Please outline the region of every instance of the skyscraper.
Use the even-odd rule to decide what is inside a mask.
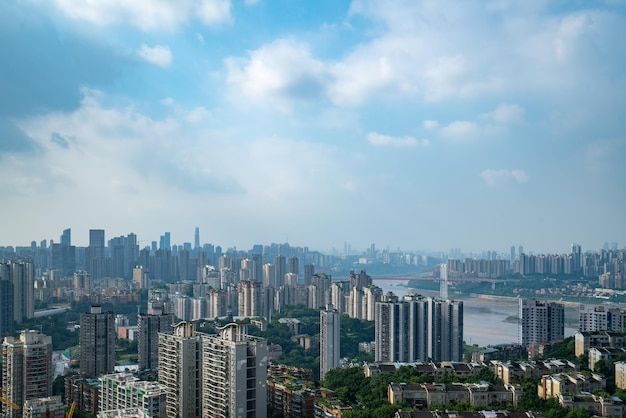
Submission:
[[[284,284],[284,279],[286,272],[286,260],[284,256],[280,255],[275,257],[275,287],[278,288]]]
[[[63,230],[62,234],[60,238],[60,243],[63,245],[71,246],[71,230],[72,229],[68,228],[64,230]]]
[[[170,313],[166,314],[162,313],[156,314],[138,314],[138,361],[139,369],[143,370],[148,369],[157,369],[158,365],[158,334],[163,333],[170,334],[173,330],[174,315]]]
[[[96,377],[103,374],[113,372],[115,364],[115,316],[112,311],[102,312],[101,306],[92,306],[89,313],[82,313],[80,319],[80,332],[79,336],[80,350],[80,368],[81,372],[89,377]]]
[[[550,342],[561,341],[564,337],[564,305],[554,302],[542,301],[534,299],[519,299],[519,343],[525,346],[535,343]]]
[[[288,266],[287,273],[291,273],[297,275],[295,276],[299,276],[299,270],[300,272],[299,263],[299,258],[294,256],[292,256],[288,258],[287,263],[288,261]]]
[[[245,317],[254,317],[262,315],[261,283],[250,280],[245,280],[238,283],[238,315]]]
[[[267,345],[264,339],[248,335],[246,325],[232,323],[218,329],[218,335],[213,335],[195,332],[193,322],[181,322],[175,326],[173,334],[159,334],[159,382],[166,386],[167,400],[167,416],[175,418],[200,417],[266,417],[267,399]]]
[[[86,271],[91,274],[94,279],[100,278],[108,275],[107,262],[105,259],[105,231],[100,229],[91,229],[89,232],[89,246],[85,250],[85,257],[84,266]]]
[[[34,266],[32,262],[19,260],[17,261],[9,261],[5,263],[0,263],[0,298],[3,302],[0,308],[0,332],[3,328],[12,329],[13,325],[13,321],[20,322],[34,317]],[[7,313],[10,306],[13,312],[10,314]]]
[[[200,236],[199,227],[195,227],[194,240],[194,250],[201,248],[200,245]]]
[[[19,411],[2,404],[2,416],[13,418],[22,417],[22,407],[25,401],[30,399],[47,397],[52,395],[53,368],[52,361],[52,341],[51,337],[32,330],[21,331],[19,338],[5,337],[2,346],[2,358],[3,362],[2,379],[3,397],[20,406]]]
[[[13,334],[14,330],[14,314],[13,301],[14,297],[13,292],[13,284],[11,280],[10,269],[10,264],[6,263],[0,263],[0,338]]]
[[[383,301],[376,303],[375,318],[375,361],[398,361],[402,362],[425,361],[461,361],[463,352],[463,302],[448,300],[438,300],[417,295],[406,295],[400,301],[394,296]]]
[[[340,367],[340,313],[329,304],[325,310],[320,311],[320,381],[324,379],[325,375],[329,370]]]
[[[202,335],[202,387],[202,417],[248,417],[265,418],[267,414],[267,345],[264,339],[247,335],[247,326],[232,323],[218,329],[219,335]]]
[[[200,336],[195,333],[193,322],[181,322],[173,328],[172,334],[159,333],[158,381],[166,387],[166,417],[171,418],[201,417],[201,353]],[[225,391],[224,386],[220,390]]]

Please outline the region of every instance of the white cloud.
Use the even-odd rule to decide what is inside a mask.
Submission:
[[[323,63],[313,58],[307,45],[292,39],[281,39],[251,52],[246,59],[237,59],[231,58],[226,60],[228,71],[227,82],[236,88],[238,97],[243,94],[250,98],[263,99],[276,99],[281,100],[288,99],[299,100],[311,98],[318,98],[324,94],[324,85],[328,75],[328,70]]]
[[[456,121],[444,126],[441,130],[441,134],[443,138],[454,140],[464,141],[468,141],[472,140],[476,138],[480,130],[477,124],[473,122],[469,121]]]
[[[438,121],[434,120],[424,120],[423,123],[423,127],[426,129],[431,130],[435,129],[439,127],[439,125]]]
[[[198,6],[197,13],[198,18],[204,23],[208,25],[213,25],[231,21],[231,5],[230,0],[202,0]]]
[[[173,29],[195,17],[207,25],[219,24],[231,21],[230,11],[231,7],[230,0],[203,0],[199,2],[195,0],[134,0],[130,1],[124,0],[91,1],[79,0],[55,0],[56,6],[65,14],[71,18],[86,21],[90,23],[102,26],[117,24],[128,24],[146,31],[165,29]]]
[[[146,61],[155,65],[163,67],[167,67],[171,65],[172,61],[172,54],[170,48],[167,46],[157,45],[153,47],[150,47],[144,44],[142,44],[140,49],[137,51],[137,55]]]
[[[504,124],[504,125],[516,123],[520,123],[524,121],[525,114],[525,110],[521,106],[513,104],[502,104],[496,108],[492,111],[483,115],[487,119],[499,124]]]
[[[429,145],[429,141],[425,139],[416,139],[410,136],[396,137],[389,136],[380,134],[373,132],[367,133],[367,139],[370,144],[377,146],[409,147],[414,147],[418,146],[425,147]]]
[[[488,187],[493,187],[512,181],[519,184],[522,184],[527,182],[529,178],[525,171],[520,169],[506,170],[508,169],[485,169],[480,175],[480,176]]]

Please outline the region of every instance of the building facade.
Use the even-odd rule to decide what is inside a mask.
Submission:
[[[375,358],[377,362],[396,361],[404,362],[423,361],[461,361],[463,353],[463,303],[459,301],[447,300],[437,300],[433,298],[416,295],[407,295],[400,300],[392,295],[384,301],[376,303],[375,322]]]
[[[158,367],[158,358],[159,354],[158,347],[158,333],[171,333],[173,329],[172,327],[174,320],[173,314],[162,314],[158,315],[144,314],[138,314],[138,364],[140,370],[155,369]]]
[[[176,418],[211,417],[229,417],[238,418],[257,417],[264,418],[267,414],[267,370],[268,352],[266,340],[248,335],[246,326],[232,323],[218,329],[218,335],[213,335],[195,332],[193,322],[181,322],[175,326],[173,334],[159,334],[159,382],[166,387],[166,413],[168,417]]]
[[[325,374],[330,370],[340,366],[340,314],[332,305],[328,305],[326,310],[320,311],[320,382],[324,379]]]
[[[115,365],[115,340],[116,336],[115,327],[115,316],[112,311],[102,312],[101,306],[92,306],[89,313],[82,313],[80,319],[80,332],[79,336],[80,348],[80,369],[82,373],[89,377],[96,377],[103,374],[113,373]]]
[[[99,378],[100,383],[99,394],[99,412],[119,409],[138,408],[148,417],[157,418],[166,416],[166,390],[165,386],[156,382],[142,381],[133,375],[128,373],[118,373],[105,375]]]
[[[181,322],[175,325],[171,334],[159,333],[158,381],[166,387],[166,417],[171,418],[191,418],[200,416],[201,382],[200,370],[201,366],[201,355],[200,336],[195,333],[193,322]]]
[[[203,334],[202,340],[202,416],[207,418],[212,417],[220,417],[245,418],[250,417],[265,418],[267,414],[267,363],[268,357],[267,344],[264,339],[251,336],[247,334],[247,329],[245,325],[231,323],[218,329],[219,334],[215,335]]]
[[[22,416],[22,408],[26,400],[52,396],[53,367],[52,362],[52,341],[51,337],[32,330],[21,331],[19,338],[5,337],[2,346],[2,379],[3,397],[21,408],[16,410],[3,402],[2,407],[3,416],[10,418],[17,418]]]
[[[563,340],[564,336],[564,305],[559,303],[544,301],[533,299],[519,299],[519,343],[525,346],[536,343],[553,342]]]

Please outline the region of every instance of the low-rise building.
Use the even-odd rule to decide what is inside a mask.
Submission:
[[[589,361],[588,366],[590,370],[594,371],[598,362],[603,362],[608,368],[612,368],[614,360],[618,358],[626,355],[626,348],[619,348],[597,347],[590,348],[588,353]]]
[[[590,348],[595,347],[600,347],[617,348],[626,347],[626,334],[624,333],[606,331],[584,332],[579,331],[574,335],[575,343],[575,356],[581,356],[587,354]]]
[[[581,392],[592,392],[596,390],[601,390],[606,388],[606,381],[603,376],[595,373],[588,374],[578,373],[560,373],[551,375],[544,375],[538,385],[538,396],[542,399],[546,399],[556,397],[560,394],[577,394]]]
[[[464,383],[446,384],[434,384],[430,383],[424,384],[391,383],[388,387],[388,401],[392,404],[407,402],[418,408],[429,408],[436,405],[457,404],[463,403],[474,406],[487,407],[505,407],[509,405],[516,406],[521,398],[522,388],[509,385],[469,384]]]
[[[561,394],[557,396],[559,403],[564,407],[570,410],[582,408],[589,412],[594,416],[609,417],[622,417],[624,413],[624,408],[623,403],[619,397],[607,397],[607,398],[587,393],[586,394],[568,395]]]

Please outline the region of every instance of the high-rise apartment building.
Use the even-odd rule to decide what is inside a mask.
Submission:
[[[463,303],[459,301],[447,300],[437,300],[433,298],[416,295],[408,295],[399,300],[394,296],[383,301],[375,303],[375,361],[398,361],[402,362],[425,361],[461,361],[463,352]]]
[[[201,416],[201,366],[202,368],[200,337],[195,331],[193,322],[181,322],[174,326],[172,334],[159,333],[158,381],[166,387],[166,417],[171,418],[192,418]]]
[[[114,374],[108,374],[100,377],[99,398],[99,412],[132,408],[138,408],[148,417],[166,417],[166,387],[160,383],[147,381],[142,381],[133,375],[128,373],[116,373]]]
[[[9,418],[22,418],[22,408],[26,400],[47,397],[52,395],[53,368],[52,359],[52,341],[51,337],[32,330],[21,331],[19,338],[5,337],[2,346],[2,379],[3,397],[21,408],[17,410],[6,404],[2,404],[2,416]]]
[[[159,356],[158,345],[158,333],[171,333],[173,330],[174,315],[170,313],[150,314],[142,314],[138,314],[138,365],[140,370],[153,369],[157,369]]]
[[[262,303],[261,284],[262,283],[250,280],[246,280],[238,283],[238,315],[245,317],[254,317],[262,315]]]
[[[295,274],[295,275],[299,277],[300,267],[300,262],[299,258],[295,256],[292,256],[287,259],[287,273]]]
[[[564,337],[564,305],[558,303],[533,299],[519,299],[519,344],[526,345],[537,343],[561,341]]]
[[[80,317],[80,332],[79,336],[80,350],[80,369],[82,373],[89,377],[96,377],[103,374],[113,372],[115,365],[115,316],[112,311],[102,312],[101,306],[92,306],[89,313],[82,313]]]
[[[281,287],[284,283],[284,279],[286,272],[286,261],[285,257],[281,255],[276,255],[274,264],[275,268],[275,287]]]
[[[312,278],[315,273],[315,265],[313,264],[305,264],[304,266],[303,285],[306,286],[310,285],[311,283]]]
[[[340,366],[340,313],[329,304],[325,310],[320,311],[320,381],[324,379],[325,374],[330,370]]]
[[[13,325],[13,321],[20,322],[34,317],[34,267],[33,263],[29,261],[18,260],[16,261],[0,262],[0,300],[2,300],[2,305],[0,308],[0,332],[4,328],[12,330]],[[7,310],[12,308],[12,313]]]
[[[212,417],[222,417],[245,418],[250,417],[263,418],[267,417],[267,345],[264,339],[251,336],[247,334],[247,329],[245,325],[232,323],[218,329],[219,335],[203,335],[202,340],[202,416],[207,418]]]
[[[12,335],[14,331],[14,316],[13,301],[14,297],[13,292],[13,285],[10,274],[10,265],[7,263],[0,263],[0,338],[7,336]]]
[[[200,417],[210,418],[215,417],[266,417],[267,399],[267,345],[264,339],[247,335],[247,326],[232,323],[218,329],[218,335],[212,335],[196,332],[192,322],[181,322],[175,326],[173,334],[159,334],[159,382],[166,386],[167,400],[167,416],[175,418]]]

